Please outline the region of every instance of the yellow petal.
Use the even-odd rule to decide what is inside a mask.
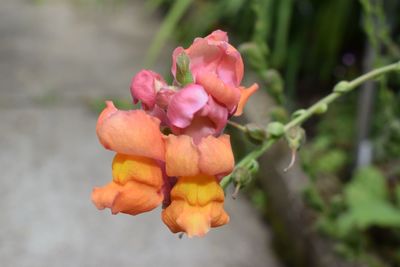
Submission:
[[[128,181],[133,180],[157,188],[161,188],[162,184],[162,173],[159,165],[156,160],[148,158],[138,156],[134,156],[121,154],[116,154],[113,161],[112,166],[113,181],[120,184],[124,184]]]

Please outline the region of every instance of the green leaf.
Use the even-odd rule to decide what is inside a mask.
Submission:
[[[355,227],[358,229],[363,230],[372,226],[391,227],[400,227],[400,210],[398,209],[389,201],[385,178],[379,170],[373,167],[368,167],[358,170],[353,179],[345,189],[345,196],[349,208],[348,212],[338,218],[338,232],[343,236],[347,234]]]
[[[386,186],[385,178],[379,170],[373,167],[368,167],[358,170],[353,179],[349,184],[345,190],[345,195],[351,208],[355,208],[362,204],[368,203],[372,201],[376,201],[378,200],[385,201],[388,196]]]

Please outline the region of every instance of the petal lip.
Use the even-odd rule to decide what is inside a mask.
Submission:
[[[171,98],[167,112],[167,116],[171,124],[177,127],[181,128],[185,128],[190,125],[196,112],[203,108],[207,104],[208,96],[206,92],[202,86],[195,84],[190,84],[175,94]]]
[[[114,105],[112,101],[108,100],[106,101],[105,102],[106,106],[104,110],[101,112],[97,121],[96,130],[97,132],[99,126],[103,124],[104,120],[108,118],[116,112],[119,110],[114,106]]]
[[[242,115],[245,106],[250,97],[259,89],[259,87],[257,83],[255,83],[248,88],[241,87],[239,88],[241,93],[240,99],[235,112],[234,111],[234,116],[238,116]]]
[[[137,110],[125,111],[117,110],[111,102],[107,102],[107,106],[100,115],[98,121],[96,128],[97,135],[101,144],[107,149],[123,154],[142,156],[164,161],[164,157],[165,151],[161,133],[159,128],[160,120],[148,115],[142,110]]]
[[[93,204],[100,210],[107,208],[110,209],[112,214],[124,213],[126,214],[135,215],[152,210],[161,204],[163,197],[162,193],[154,188],[132,181],[130,181],[123,186],[117,183],[113,182],[99,188],[94,188],[91,196]]]

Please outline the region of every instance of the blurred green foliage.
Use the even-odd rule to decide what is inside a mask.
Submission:
[[[131,100],[129,99],[122,98],[108,97],[110,98],[105,98],[113,102],[114,104],[118,109],[127,110],[137,109],[140,108],[139,104],[133,104]],[[101,111],[103,111],[106,106],[106,104],[103,97],[100,98],[92,98],[87,100],[87,103],[90,110],[97,114],[101,113]]]
[[[295,102],[297,87],[308,87],[312,85],[328,82],[334,77],[344,78],[345,74],[336,70],[337,66],[342,66],[341,57],[344,53],[349,53],[355,57],[361,57],[365,38],[360,27],[360,7],[356,1],[340,0],[327,0],[323,1],[315,0],[209,0],[150,0],[147,5],[151,8],[162,8],[167,12],[166,17],[159,31],[149,52],[149,62],[153,62],[156,57],[163,47],[168,38],[176,39],[186,48],[195,37],[207,35],[211,31],[218,28],[228,31],[232,42],[237,45],[244,44],[241,49],[249,65],[255,69],[266,83],[263,87],[268,90],[275,86],[274,97],[276,90],[276,86],[283,88],[282,79],[275,74],[281,73],[285,82],[285,94],[290,98],[286,104]],[[272,74],[266,75],[268,69],[275,69],[280,71]],[[360,64],[354,60],[350,65]],[[275,97],[281,102],[279,97]]]
[[[400,216],[400,203],[396,197],[394,197],[386,178],[378,168],[370,166],[361,169],[356,172],[349,183],[343,188],[343,192],[333,196],[329,205],[324,205],[324,209],[322,215],[318,218],[317,227],[321,232],[333,238],[337,241],[336,246],[338,252],[343,256],[350,260],[357,261],[364,260],[371,266],[397,266],[399,258],[393,257],[380,258],[377,255],[390,251],[396,250],[399,244]],[[376,233],[392,235],[391,239],[376,239],[374,232]],[[395,185],[395,191],[400,190],[400,185]],[[320,197],[317,193],[316,200]],[[316,199],[312,199],[313,203]]]
[[[316,128],[316,137],[302,152],[303,165],[310,177],[310,186],[305,192],[306,201],[318,212],[317,228],[323,233],[337,241],[336,248],[340,254],[350,260],[367,262],[369,266],[400,266],[400,258],[397,252],[400,245],[400,204],[398,195],[400,190],[400,100],[399,79],[398,75],[381,78],[375,85],[376,89],[370,136],[373,148],[373,156],[372,165],[358,170],[352,175],[351,168],[354,163],[356,112],[357,99],[347,99],[330,108],[329,112]],[[371,51],[374,56],[372,64],[377,67],[399,59],[400,55],[398,45],[399,41],[393,33],[399,30],[399,17],[393,14],[393,10],[398,10],[398,5],[391,1],[373,0],[360,0],[362,19],[362,27],[366,35],[366,45],[372,47]],[[327,175],[337,183],[328,191],[319,184]]]

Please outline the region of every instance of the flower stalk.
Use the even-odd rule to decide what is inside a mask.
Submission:
[[[296,126],[300,126],[305,121],[316,114],[320,114],[321,106],[326,107],[331,103],[338,99],[339,97],[352,91],[365,82],[376,78],[380,76],[391,72],[400,71],[400,60],[399,62],[384,66],[371,71],[349,82],[345,81],[340,82],[334,87],[333,92],[323,98],[305,110],[302,111],[298,116],[294,116],[292,120],[285,124],[283,129],[285,134],[291,129]],[[257,148],[245,156],[236,166],[236,168],[249,167],[252,161],[257,159],[261,156],[277,141],[283,136],[270,136]],[[223,178],[220,183],[221,187],[225,190],[233,180],[232,174]]]

